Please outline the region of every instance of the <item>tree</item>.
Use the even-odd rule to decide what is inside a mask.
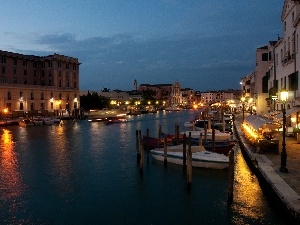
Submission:
[[[96,109],[100,109],[107,108],[109,105],[109,99],[103,96],[99,96],[97,92],[93,92],[92,95],[89,91],[87,95],[80,96],[80,103],[81,107],[85,109],[86,110]]]

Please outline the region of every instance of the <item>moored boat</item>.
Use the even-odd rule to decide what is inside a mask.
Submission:
[[[206,151],[203,146],[191,146],[192,152],[192,165],[193,167],[197,167],[215,169],[223,169],[228,167],[229,165],[229,157],[222,154]],[[174,164],[183,165],[183,148],[182,144],[177,146],[173,146],[167,149],[167,162],[174,163]],[[162,161],[164,161],[164,148],[158,148],[150,151],[151,155],[157,160]]]

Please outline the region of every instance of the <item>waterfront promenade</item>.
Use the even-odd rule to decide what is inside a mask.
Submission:
[[[237,133],[241,142],[242,147],[253,163],[259,172],[261,176],[270,186],[275,192],[286,207],[288,211],[296,220],[296,221],[300,222],[300,144],[298,144],[295,137],[286,137],[287,167],[289,173],[283,173],[279,171],[281,163],[281,155],[280,155],[282,147],[282,137],[278,136],[279,141],[279,154],[270,153],[262,154],[256,153],[254,148],[248,144],[241,130],[241,125],[242,119],[240,115],[237,115],[235,121],[235,125]]]

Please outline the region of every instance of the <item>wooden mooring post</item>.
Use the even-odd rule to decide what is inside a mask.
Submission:
[[[189,191],[191,189],[192,177],[192,159],[191,142],[191,132],[189,132],[188,143],[187,161],[187,187]]]
[[[147,157],[147,161],[149,161],[150,148],[149,147],[149,130],[147,127],[146,132],[146,145]]]
[[[136,145],[137,159],[137,165],[141,164],[140,163],[140,157],[141,159],[140,151],[140,147],[139,134],[139,130],[136,130]]]
[[[160,140],[161,136],[161,132],[162,134],[161,129],[161,125],[159,125],[158,138],[158,146],[157,146],[159,149],[161,142],[161,138]]]
[[[186,169],[186,152],[187,154],[186,147],[186,133],[184,133],[183,136],[183,169]]]
[[[176,143],[174,144],[179,145],[179,126],[176,122],[175,129],[175,133],[176,131],[175,135],[176,139]]]
[[[200,133],[199,140],[199,146],[200,146],[204,145],[202,143],[202,133]]]
[[[231,150],[229,154],[229,173],[228,190],[228,197],[227,204],[230,205],[233,203],[233,199],[234,183],[234,150]]]
[[[165,135],[164,140],[164,167],[167,167],[167,135]]]
[[[141,130],[139,130],[139,144],[140,160],[139,164],[140,170],[140,174],[143,175],[143,171],[144,157],[144,149],[142,137],[141,132]]]

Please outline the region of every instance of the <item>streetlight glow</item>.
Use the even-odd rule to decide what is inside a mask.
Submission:
[[[280,172],[287,173],[288,171],[288,169],[286,167],[286,158],[287,160],[286,145],[285,139],[286,131],[286,109],[285,105],[287,100],[288,100],[288,91],[284,90],[283,89],[280,93],[282,103],[283,103],[282,111],[283,115],[283,126],[282,143],[281,159],[281,163]]]

